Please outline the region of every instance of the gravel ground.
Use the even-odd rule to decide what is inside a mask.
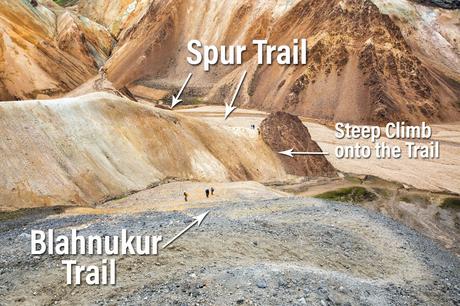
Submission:
[[[362,208],[308,198],[282,197],[268,200],[226,201],[207,203],[208,207],[166,212],[150,211],[119,215],[91,215],[79,216],[57,215],[38,215],[34,218],[26,217],[0,223],[0,305],[22,304],[39,305],[61,304],[108,305],[118,304],[125,305],[151,304],[156,305],[402,305],[460,305],[460,259],[421,235],[390,219]],[[125,227],[132,234],[162,235],[166,241],[193,221],[192,217],[207,210],[211,212],[200,227],[195,227],[157,256],[131,256],[117,257],[117,286],[65,286],[65,273],[61,264],[61,259],[76,259],[83,264],[101,262],[97,256],[30,256],[30,229],[55,229],[56,234],[70,234],[71,228],[78,228],[83,236],[117,234]]]

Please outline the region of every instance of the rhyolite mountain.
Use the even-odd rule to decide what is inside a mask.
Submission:
[[[322,120],[380,124],[398,120],[414,123],[422,121],[435,122],[455,121],[460,119],[460,34],[458,22],[460,14],[455,1],[317,0],[268,1],[252,0],[223,1],[201,0],[132,1],[84,0],[60,1],[61,7],[52,1],[37,1],[38,5],[32,5],[29,0],[15,1],[0,0],[0,25],[3,35],[0,47],[0,99],[5,100],[16,100],[62,96],[86,82],[93,82],[103,66],[108,80],[117,89],[131,88],[136,93],[142,93],[142,99],[154,101],[168,93],[176,92],[189,72],[194,74],[184,96],[197,97],[211,103],[223,105],[230,97],[243,71],[248,70],[248,76],[238,99],[237,105],[269,111],[283,111]],[[245,44],[249,47],[242,66],[217,66],[206,72],[199,66],[190,66],[187,62],[187,44],[190,39],[198,39],[206,44],[225,45]],[[309,46],[308,63],[303,65],[280,66],[276,64],[258,66],[255,60],[256,49],[251,46],[251,40],[265,38],[272,44],[290,44],[294,38],[307,38]]]

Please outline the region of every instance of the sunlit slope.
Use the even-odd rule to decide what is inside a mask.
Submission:
[[[100,66],[104,64],[111,52],[114,42],[109,32],[102,26],[72,11],[64,9],[51,1],[41,1],[35,6],[27,0],[16,1],[0,0],[0,101],[5,101],[44,98],[61,95],[80,85],[96,74]]]
[[[168,178],[221,181],[240,180],[256,180],[261,181],[287,177],[278,157],[258,136],[257,131],[238,128],[218,128],[163,110],[143,105],[105,93],[96,93],[77,98],[43,101],[6,102],[0,104],[0,137],[4,140],[0,144],[0,166],[2,173],[0,180],[0,201],[2,209],[60,204],[89,204],[134,190],[139,190]],[[178,197],[184,190],[178,190]]]

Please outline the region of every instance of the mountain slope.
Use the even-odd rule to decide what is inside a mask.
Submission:
[[[76,204],[83,205],[99,201],[134,190],[140,190],[169,178],[206,181],[258,180],[263,181],[288,177],[277,153],[272,151],[258,136],[257,131],[236,128],[216,127],[167,111],[137,103],[107,93],[96,93],[84,96],[56,100],[9,102],[0,103],[0,137],[6,141],[0,142],[0,166],[3,174],[0,179],[0,203],[5,203],[7,209],[35,206]]]
[[[69,91],[81,84],[97,73],[99,67],[107,60],[113,46],[113,40],[109,32],[103,27],[70,11],[65,10],[51,1],[45,1],[34,6],[28,0],[14,1],[0,0],[0,26],[2,38],[0,42],[0,100],[19,100],[60,95]]]
[[[189,71],[194,73],[188,95],[207,95],[210,102],[221,104],[229,95],[244,69],[248,70],[249,76],[239,99],[245,106],[268,110],[282,110],[311,117],[337,121],[341,120],[359,123],[382,123],[392,120],[403,120],[411,122],[426,120],[432,122],[458,120],[460,116],[458,98],[460,94],[459,52],[456,46],[443,45],[440,52],[433,51],[436,57],[430,60],[419,52],[424,42],[417,36],[409,37],[409,31],[396,21],[398,15],[393,14],[391,18],[383,8],[386,1],[376,1],[382,9],[369,0],[317,1],[307,0],[286,2],[282,1],[224,1],[217,3],[213,1],[180,1],[171,0],[153,3],[142,19],[122,36],[112,58],[107,63],[109,79],[118,87],[125,86],[133,83],[151,87],[171,90],[179,86]],[[290,44],[293,38],[309,38],[309,63],[305,66],[280,66],[276,65],[256,66],[254,57],[255,49],[250,47],[245,56],[246,64],[242,67],[214,66],[209,73],[204,73],[201,67],[191,67],[186,63],[186,44],[191,38],[218,45],[227,44],[249,44],[253,38],[268,38],[271,44]],[[454,16],[458,12],[429,8],[434,12],[440,12],[446,16]],[[396,7],[406,5],[413,9],[417,4],[402,1],[392,5]],[[451,31],[452,41],[456,41],[459,34]],[[444,63],[453,58],[449,69]],[[424,35],[433,45],[436,40]]]
[[[106,27],[115,38],[124,30],[128,28],[138,20],[139,16],[142,16],[146,9],[153,0],[78,0],[76,6],[77,9],[80,14]]]

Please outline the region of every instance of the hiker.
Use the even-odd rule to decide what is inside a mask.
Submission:
[[[208,189],[205,190],[206,198],[209,198],[210,190]]]
[[[188,200],[188,195],[185,191],[184,194],[184,199],[186,203]]]
[[[103,66],[101,67],[100,67],[99,71],[99,75],[101,79],[105,80],[106,78],[107,69]]]
[[[211,187],[211,195],[214,195],[214,191],[215,191],[213,187]]]
[[[37,7],[38,5],[38,4],[37,0],[31,0],[30,3],[33,7]]]

